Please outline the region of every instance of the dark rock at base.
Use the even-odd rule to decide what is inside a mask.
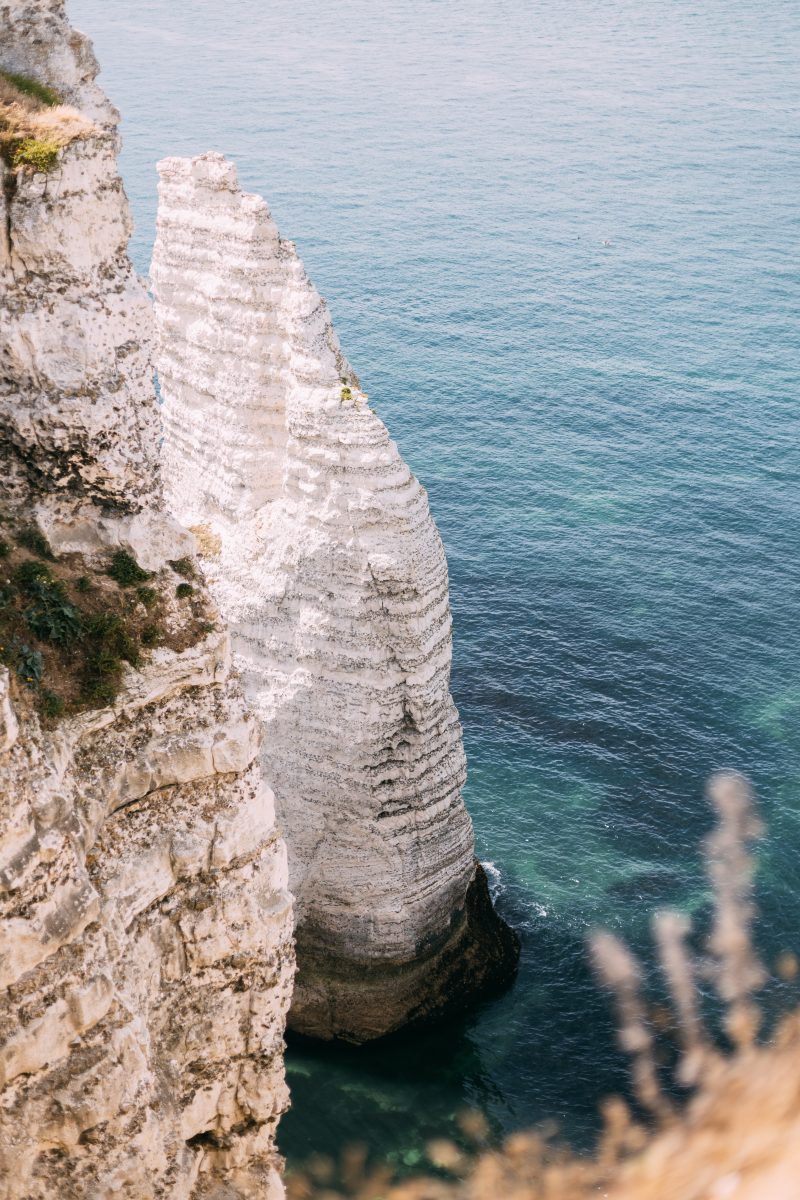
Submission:
[[[304,950],[303,926],[297,929],[298,974],[289,1021],[290,1030],[308,1037],[329,1040],[334,1038],[360,1043],[456,1015],[505,989],[515,977],[520,953],[520,938],[497,913],[491,901],[486,874],[478,860],[460,912],[456,913],[445,936],[434,944],[420,948],[418,956],[406,962],[328,961],[317,946]]]

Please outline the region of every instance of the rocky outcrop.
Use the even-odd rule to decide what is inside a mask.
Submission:
[[[265,731],[262,761],[289,845],[290,883],[296,898],[298,974],[290,1024],[302,1033],[364,1041],[462,1003],[509,978],[517,958],[516,938],[495,915],[474,855],[472,826],[461,795],[466,772],[460,725],[449,690],[451,631],[446,560],[423,489],[405,464],[340,350],[325,304],[309,281],[292,243],[282,240],[263,199],[240,192],[234,165],[215,153],[192,159],[168,159],[160,164],[160,204],[152,276],[160,338],[158,365],[165,425],[164,472],[169,507],[197,536],[207,578],[232,631],[236,663]]]
[[[93,81],[97,68],[88,42],[66,26],[60,0],[15,0],[0,4],[0,68],[56,86],[60,97],[89,118],[90,128],[62,149],[55,170],[10,169],[7,154],[0,193],[0,262],[4,287],[0,332],[0,433],[17,452],[17,463],[29,484],[39,491],[67,491],[135,510],[157,497],[157,407],[151,381],[149,344],[150,314],[147,297],[125,251],[132,227],[116,164],[118,115]]]
[[[0,223],[0,479],[0,1082],[0,1198],[52,1198],[277,1197],[282,1195],[273,1131],[286,1102],[282,1038],[293,973],[292,921],[285,850],[258,762],[260,733],[231,671],[228,636],[193,570],[194,540],[162,510],[157,454],[158,421],[150,358],[151,317],[146,295],[126,255],[130,218],[116,167],[116,115],[93,82],[96,66],[89,45],[66,24],[61,0],[0,2],[0,68],[54,89],[75,114],[32,115],[29,128],[60,128],[52,147],[4,143]]]

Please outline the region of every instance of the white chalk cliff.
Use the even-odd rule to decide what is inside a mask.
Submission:
[[[117,115],[93,82],[97,69],[88,43],[66,23],[62,0],[0,1],[0,69],[47,84],[76,113],[32,113],[43,127],[71,131],[34,166],[37,148],[5,141],[0,168],[0,877],[0,1196],[5,1200],[239,1197],[275,1198],[283,1194],[273,1133],[286,1102],[282,1039],[294,968],[286,856],[258,759],[260,732],[231,670],[228,636],[191,564],[195,542],[163,509],[157,458],[158,416],[151,369],[151,309],[128,259],[129,215],[116,167]],[[6,81],[6,91],[26,120],[30,101]]]
[[[190,160],[170,158],[160,164],[160,198],[152,277],[159,337],[158,366],[165,430],[163,461],[168,506],[180,522],[194,528],[211,590],[231,629],[236,664],[264,730],[262,763],[289,847],[290,882],[296,901],[298,972],[289,1024],[301,1033],[363,1041],[460,1004],[509,977],[516,959],[516,940],[491,909],[484,873],[475,861],[472,825],[462,798],[466,764],[458,716],[449,691],[451,636],[447,565],[424,490],[406,465],[342,355],[325,303],[310,282],[292,243],[282,240],[263,199],[239,191],[234,164],[213,152]]]

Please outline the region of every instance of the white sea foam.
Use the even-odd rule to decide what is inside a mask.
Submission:
[[[500,870],[493,862],[486,860],[481,863],[486,875],[491,899],[494,904],[499,898],[506,890]]]

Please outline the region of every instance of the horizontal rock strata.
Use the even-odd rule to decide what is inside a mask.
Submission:
[[[195,530],[212,591],[231,628],[237,665],[266,732],[262,760],[288,841],[291,885],[296,901],[299,974],[289,1023],[300,1033],[362,1041],[442,1011],[508,978],[516,958],[516,939],[493,914],[482,872],[475,869],[472,826],[461,795],[466,772],[460,725],[450,693],[451,630],[446,559],[423,489],[405,464],[340,350],[325,304],[309,281],[292,243],[282,240],[263,199],[239,191],[234,165],[215,153],[192,159],[168,159],[160,164],[160,204],[152,273],[160,346],[157,362],[164,407],[164,479],[172,514]]]
[[[126,254],[130,221],[116,166],[116,115],[93,82],[96,68],[88,43],[68,27],[60,0],[0,2],[0,68],[48,86],[79,113],[45,171],[5,152],[0,193],[0,778],[0,1196],[2,1200],[207,1198],[282,1197],[274,1135],[287,1098],[283,1074],[283,1036],[294,966],[286,852],[259,764],[260,732],[231,670],[228,635],[193,570],[194,539],[162,511],[157,454],[158,421],[151,366],[151,311]]]

